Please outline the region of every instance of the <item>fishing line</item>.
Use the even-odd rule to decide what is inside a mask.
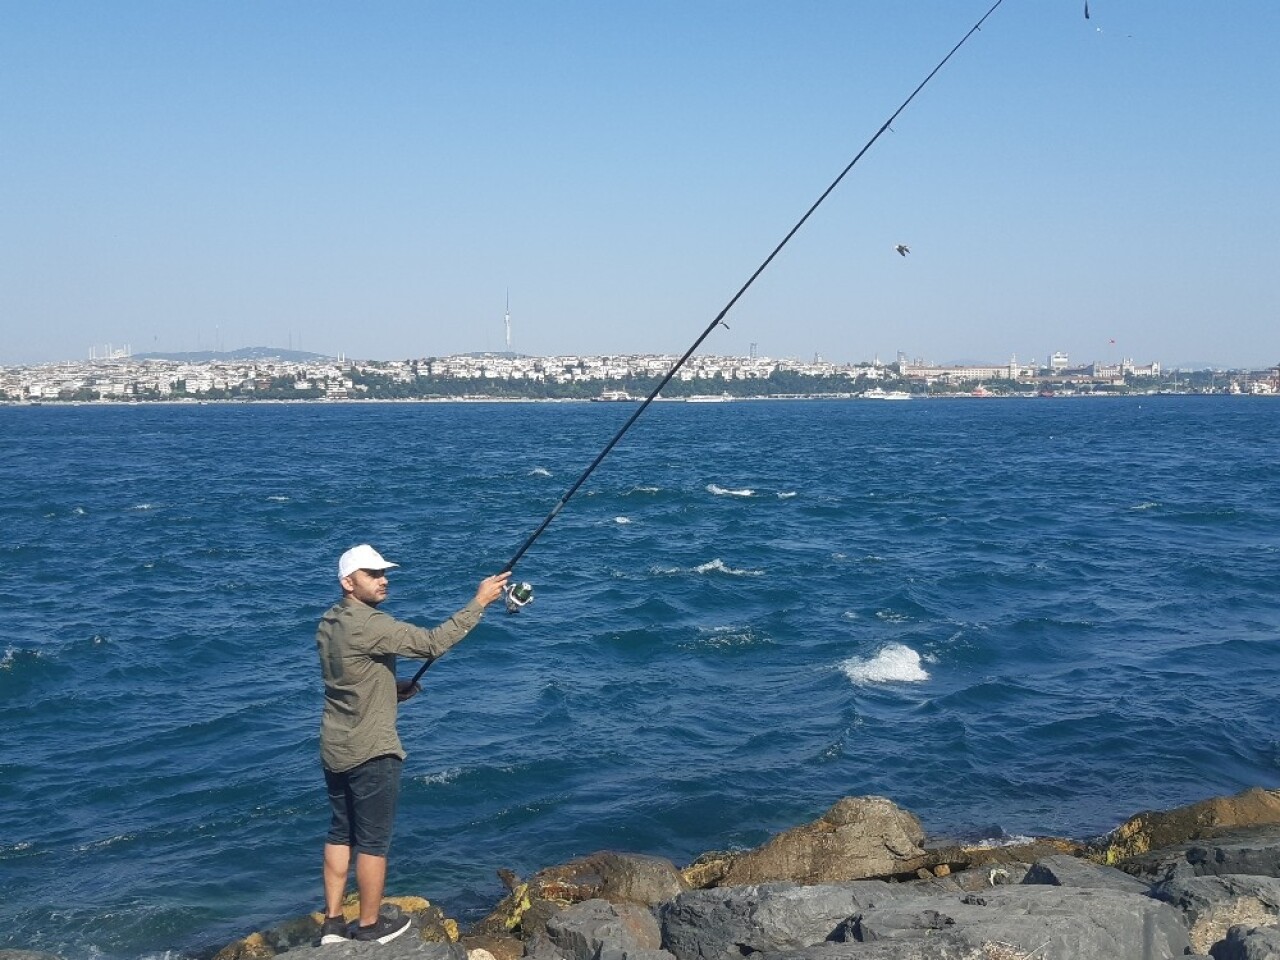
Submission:
[[[939,62],[880,127],[761,263],[672,367],[572,485],[568,489],[538,526],[521,545],[501,571],[510,572],[529,549],[679,370],[717,326],[725,325],[724,318],[812,215],[874,144],[932,79],[961,48],[1004,1],[997,0]],[[525,583],[515,583],[508,589],[507,606],[508,612],[514,612],[533,600],[532,587]],[[411,681],[416,683],[431,663],[426,661]]]

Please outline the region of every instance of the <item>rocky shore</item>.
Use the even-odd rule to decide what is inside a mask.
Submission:
[[[409,932],[387,945],[349,943],[317,947],[319,914],[302,917],[227,945],[212,960],[261,960],[287,952],[289,960],[346,960],[376,955],[381,960],[735,960],[754,955],[763,960],[1149,960],[1178,957],[1249,960],[1280,959],[1280,791],[1254,789],[1168,811],[1140,813],[1094,842],[1042,837],[1020,844],[968,846],[928,841],[919,819],[882,797],[846,797],[815,821],[779,834],[755,850],[707,853],[682,869],[659,857],[605,851],[545,869],[525,880],[500,871],[509,892],[488,916],[467,931],[420,897],[389,898],[383,909],[408,913],[414,922]],[[0,949],[0,960],[54,960],[50,954]]]

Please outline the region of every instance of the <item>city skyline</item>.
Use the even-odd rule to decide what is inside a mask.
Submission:
[[[958,366],[1000,364],[1012,358],[1026,364],[1037,364],[1044,367],[1082,366],[1094,363],[1133,362],[1139,356],[1148,363],[1156,363],[1168,369],[1222,369],[1257,370],[1274,368],[1277,363],[1264,361],[1227,367],[1218,364],[1189,362],[1167,363],[1149,351],[1122,351],[1114,342],[1109,344],[1109,355],[1077,356],[1055,349],[1023,354],[1010,350],[1002,357],[957,356],[941,357],[931,355],[929,351],[896,350],[891,357],[874,356],[842,359],[813,354],[811,359],[843,365],[888,364],[905,360]],[[243,345],[230,348],[199,347],[194,350],[162,351],[133,351],[133,345],[105,342],[88,346],[87,360],[104,360],[151,356],[166,357],[201,354],[216,354],[229,357],[252,352],[264,357],[285,352],[309,353],[319,359],[344,356],[304,350],[300,347],[263,344]],[[380,362],[472,355],[505,355],[530,357],[657,356],[678,357],[678,352],[648,351],[612,351],[596,354],[569,351],[555,354],[535,354],[512,349],[509,340],[500,349],[465,350],[454,353],[426,353],[415,356],[356,356],[352,360]],[[778,359],[801,361],[808,359],[796,353],[764,351],[754,341],[743,354],[699,352],[703,356],[745,357],[768,356]],[[77,362],[87,358],[83,354],[79,357],[64,356],[39,363]],[[8,364],[8,366],[28,366],[34,364]]]
[[[69,3],[5,5],[7,29],[0,37],[0,321],[0,364],[42,363],[75,353],[67,344],[131,343],[135,352],[181,352],[274,341],[328,355],[387,358],[504,350],[509,308],[511,349],[536,355],[682,352],[866,140],[991,5],[934,1],[878,8],[811,3],[686,4],[665,0],[633,9],[568,0],[546,8],[504,0],[319,8],[294,0],[272,5]],[[1264,368],[1280,357],[1280,286],[1277,282],[1280,126],[1273,103],[1280,76],[1267,47],[1280,28],[1280,7],[1248,0],[1214,16],[1194,5],[1095,3],[1087,21],[1077,3],[1006,0],[889,129],[703,346],[706,352],[746,356],[753,342],[767,353],[854,362],[921,352],[940,362],[1035,357],[1059,349],[1084,362],[1140,356],[1174,367]]]
[[[534,354],[508,349],[464,351],[452,354],[439,353],[405,357],[348,356],[317,353],[296,348],[264,345],[188,351],[134,352],[131,344],[104,343],[89,346],[87,357],[64,357],[29,363],[0,364],[0,369],[32,369],[41,367],[155,360],[201,363],[266,362],[277,360],[295,363],[314,361],[361,364],[408,363],[429,360],[503,358],[513,360],[597,360],[609,358],[677,360],[679,354],[648,351],[636,352]],[[1277,363],[1259,363],[1230,367],[1207,364],[1168,364],[1153,356],[1143,356],[1140,360],[1132,354],[1116,354],[1115,358],[1093,357],[1074,357],[1063,351],[1050,351],[1028,356],[1012,352],[1003,359],[975,357],[937,358],[926,353],[897,351],[891,359],[879,356],[842,360],[815,354],[808,358],[793,354],[770,354],[759,350],[755,342],[745,354],[694,352],[693,361],[756,360],[802,365],[812,363],[841,368],[868,366],[920,365],[946,367],[985,366],[998,367],[1010,365],[1048,370],[1078,369],[1095,365],[1149,367],[1169,371],[1194,370],[1272,371],[1278,367]]]

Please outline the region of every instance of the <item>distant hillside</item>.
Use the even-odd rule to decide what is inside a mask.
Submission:
[[[304,362],[331,359],[324,355],[303,351],[272,347],[247,347],[231,351],[217,351],[157,352],[134,354],[133,359],[148,359],[195,363],[207,363],[216,361],[263,360],[277,360],[289,362]]]

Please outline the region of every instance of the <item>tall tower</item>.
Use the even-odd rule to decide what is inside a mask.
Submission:
[[[506,350],[509,354],[512,348],[510,315],[509,304],[509,287],[506,293],[506,309],[504,317]]]

